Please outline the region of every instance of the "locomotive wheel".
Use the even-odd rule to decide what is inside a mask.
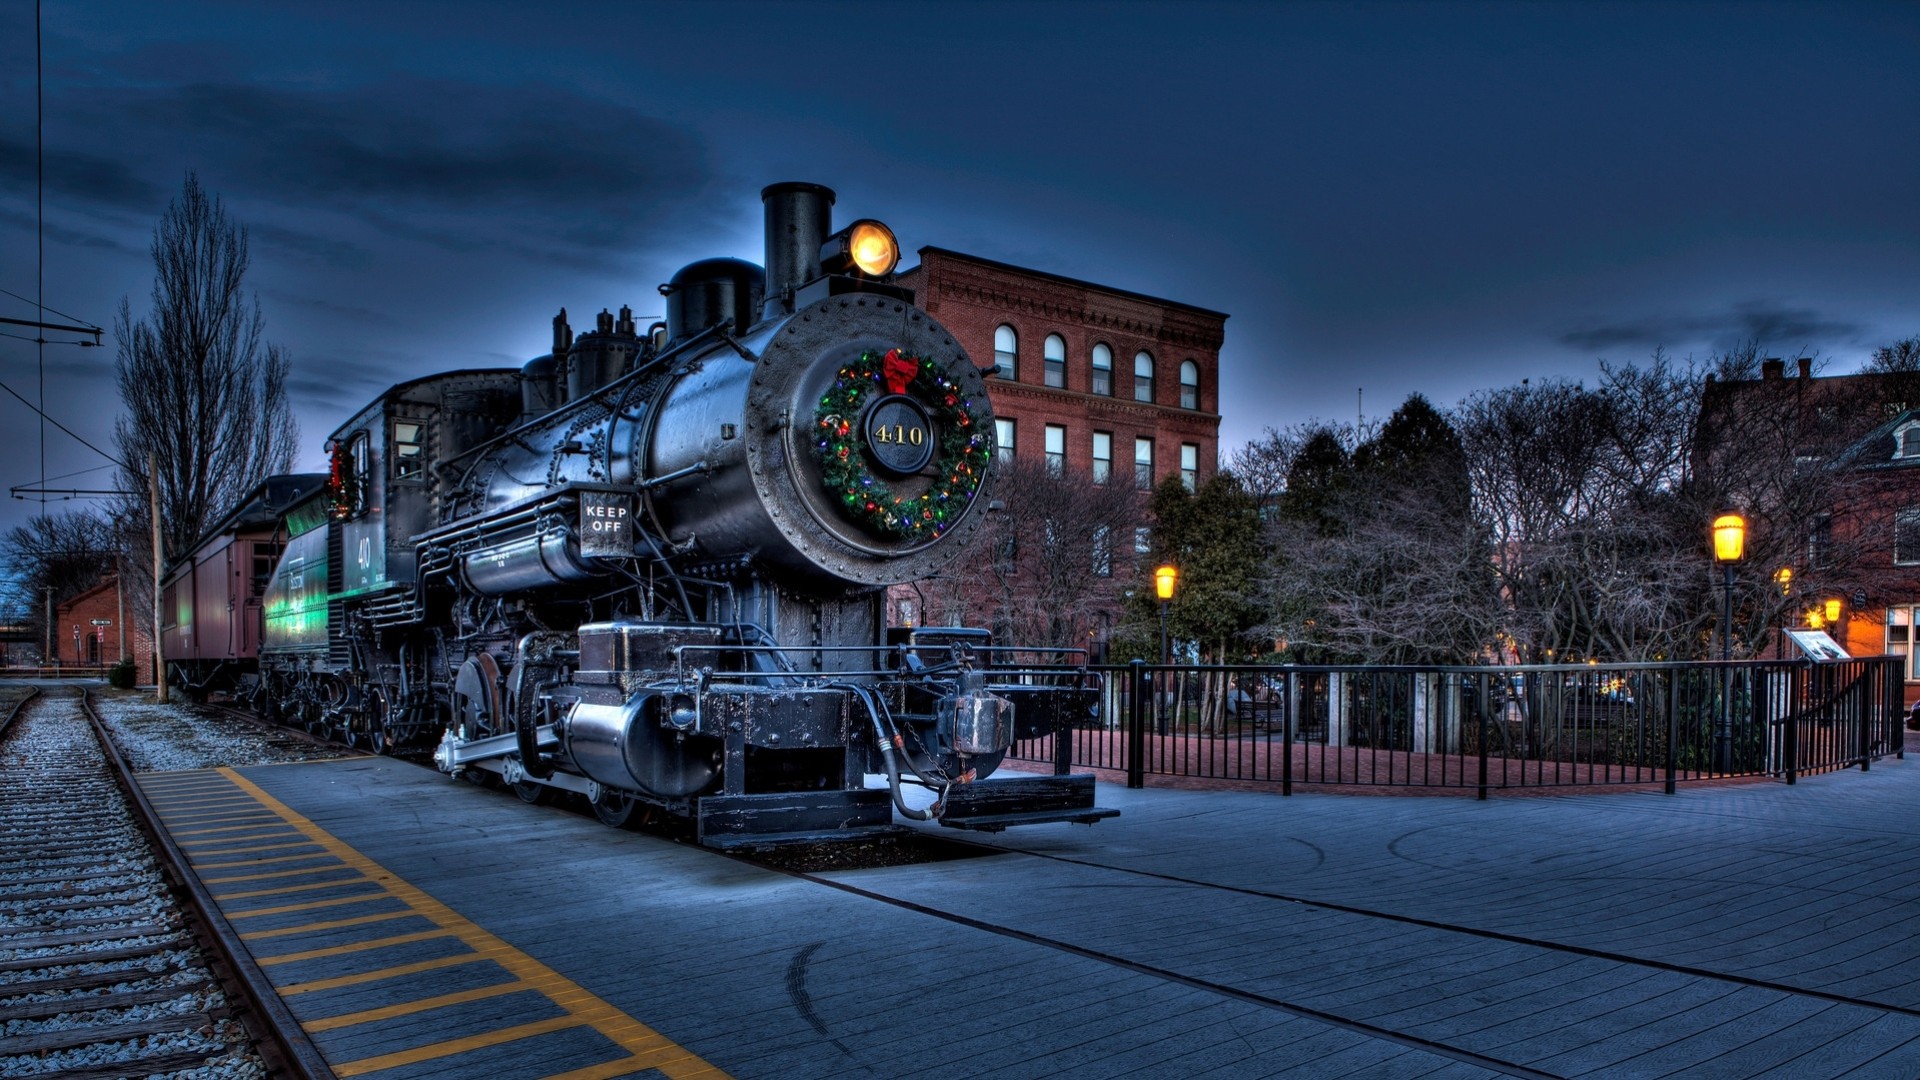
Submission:
[[[592,800],[591,805],[594,815],[602,824],[612,828],[623,828],[634,818],[637,804],[630,796],[611,791],[603,791],[599,798]]]
[[[365,718],[365,729],[358,738],[358,747],[378,755],[388,755],[393,751],[387,728],[388,709],[385,695],[376,689],[367,694],[363,714]]]
[[[552,801],[555,789],[545,785],[527,781],[520,781],[512,785],[513,791],[524,802],[530,805],[544,805]]]

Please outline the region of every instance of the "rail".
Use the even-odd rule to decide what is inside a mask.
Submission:
[[[1656,785],[1671,794],[1679,783],[1760,776],[1793,783],[1802,775],[1870,764],[1890,754],[1904,759],[1899,657],[1815,663],[1805,660],[1496,667],[1111,665],[1064,670],[1100,673],[1105,684],[1098,710],[1054,735],[1019,741],[1008,758],[1058,768],[1090,769],[1139,788],[1150,777],[1278,787],[1289,795],[1295,784],[1472,790],[1482,799],[1495,790]]]
[[[134,819],[152,843],[159,864],[194,917],[191,925],[197,941],[210,956],[218,957],[223,981],[248,1006],[237,1014],[253,1035],[271,1076],[300,1080],[334,1080],[334,1073],[246,948],[165,827],[97,712],[88,693],[82,689],[81,707],[99,740],[111,772],[125,796]]]
[[[0,678],[9,679],[107,679],[112,665],[74,665],[10,666],[0,668]]]

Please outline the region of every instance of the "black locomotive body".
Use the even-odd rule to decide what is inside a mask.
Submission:
[[[437,737],[436,762],[451,774],[495,773],[532,802],[561,789],[583,794],[610,825],[646,807],[689,819],[705,844],[890,829],[894,813],[972,828],[1096,818],[1090,777],[990,778],[1015,738],[1042,735],[1098,699],[1084,680],[1010,671],[976,632],[892,631],[884,625],[884,589],[941,571],[978,528],[988,501],[993,423],[981,374],[947,332],[886,280],[896,256],[890,231],[870,220],[831,232],[832,191],[806,183],[766,188],[767,269],[727,258],[693,263],[666,285],[667,319],[641,331],[626,308],[578,337],[557,317],[553,351],[515,371],[458,371],[396,386],[331,435],[332,470],[324,492],[288,515],[286,549],[267,592],[257,701],[263,709],[379,747]],[[935,790],[932,808],[911,806],[903,782]]]

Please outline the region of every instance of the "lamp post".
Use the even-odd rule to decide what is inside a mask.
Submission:
[[[1722,664],[1731,663],[1732,598],[1734,579],[1734,566],[1743,559],[1747,523],[1741,514],[1729,510],[1715,517],[1712,529],[1714,558],[1723,567],[1724,603],[1722,625]],[[1716,721],[1713,752],[1715,770],[1723,773],[1731,771],[1731,668],[1723,668],[1723,691],[1721,705]]]
[[[1782,567],[1774,573],[1773,580],[1780,586],[1782,597],[1791,596],[1793,571],[1790,567]],[[1785,629],[1784,624],[1776,634],[1776,659],[1784,659],[1785,653],[1784,649]]]
[[[1154,573],[1156,593],[1159,601],[1160,623],[1160,663],[1164,668],[1171,663],[1168,631],[1168,617],[1170,602],[1173,597],[1178,577],[1177,567],[1168,564],[1157,567]],[[1170,695],[1171,673],[1163,671],[1163,676],[1168,680],[1169,688],[1161,693],[1157,721],[1157,732],[1163,735],[1169,732],[1168,699]]]

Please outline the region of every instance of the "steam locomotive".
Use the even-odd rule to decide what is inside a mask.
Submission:
[[[891,230],[871,218],[831,228],[832,190],[786,182],[765,188],[766,267],[719,257],[689,264],[662,287],[666,319],[641,330],[628,307],[575,336],[562,309],[550,352],[517,369],[450,371],[395,385],[330,435],[331,470],[317,492],[283,513],[280,557],[262,591],[258,667],[247,689],[262,712],[380,748],[436,737],[435,762],[449,774],[498,777],[531,803],[574,791],[610,826],[650,812],[682,817],[703,844],[722,846],[891,830],[897,813],[965,829],[1102,818],[1089,776],[992,777],[1015,739],[1048,735],[1092,709],[1098,693],[1083,677],[1015,669],[983,630],[886,627],[884,589],[939,572],[979,528],[990,496],[994,425],[981,370],[891,277],[899,252]],[[924,809],[901,790],[917,783],[936,795]]]

